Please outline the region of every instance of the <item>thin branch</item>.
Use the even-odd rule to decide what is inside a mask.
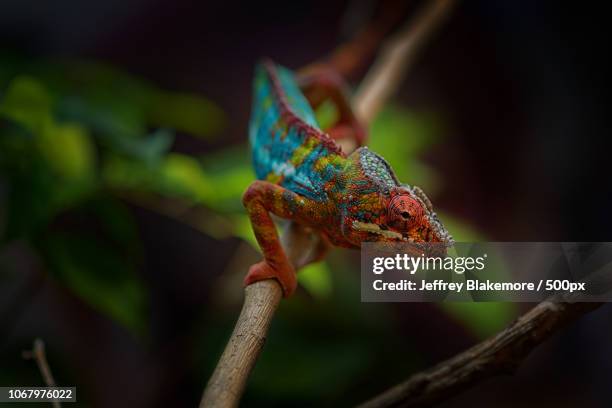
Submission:
[[[45,349],[45,345],[43,341],[39,338],[34,340],[34,341],[32,350],[23,351],[22,355],[24,359],[34,359],[38,366],[40,372],[47,387],[56,387],[56,383],[49,366],[46,356]],[[55,408],[61,408],[61,403],[57,400],[53,400],[51,405]]]
[[[237,406],[244,390],[248,378],[265,342],[270,324],[282,297],[282,290],[277,280],[264,280],[251,284],[245,288],[245,297],[242,310],[231,336],[215,370],[208,383],[199,407],[233,407]],[[288,229],[283,236],[283,245],[290,261],[298,268],[308,263],[319,242],[318,236],[299,224],[291,223]]]
[[[237,407],[244,390],[248,378],[264,344],[269,326],[278,306],[282,294],[280,286],[276,280],[268,280],[254,283],[245,288],[245,298],[242,310],[233,332],[205,390],[199,407]],[[429,3],[424,15],[429,17],[417,19],[418,27],[413,30],[402,31],[403,35],[393,38],[391,43],[384,46],[386,51],[380,56],[381,62],[374,64],[375,71],[367,75],[366,79],[369,83],[355,96],[354,105],[363,111],[372,109],[372,113],[358,115],[366,126],[380,108],[392,94],[391,90],[396,89],[403,77],[402,69],[408,66],[407,61],[412,61],[420,48],[419,44],[425,41],[432,32],[438,20],[447,13],[433,12],[433,10],[447,9],[452,0],[436,0]],[[292,223],[290,228],[283,237],[283,247],[296,270],[307,263],[316,252],[316,248],[320,243],[316,235],[304,228]],[[393,64],[392,69],[380,69],[381,64]],[[411,35],[417,36],[414,40]],[[385,93],[378,90],[384,89]]]
[[[251,284],[245,288],[245,298],[242,310],[230,339],[208,384],[199,407],[231,407],[237,405],[244,389],[249,376],[263,346],[269,326],[282,296],[280,285],[274,280],[265,280]]]
[[[414,375],[404,382],[390,389],[369,401],[359,406],[359,408],[420,407],[432,406],[448,399],[487,379],[496,375],[513,373],[530,352],[555,332],[589,312],[599,307],[602,303],[574,303],[561,295],[540,303],[505,329],[492,337],[426,371]]]
[[[354,98],[354,108],[356,116],[364,123],[370,123],[400,84],[411,66],[415,62],[419,52],[427,41],[431,38],[435,31],[450,13],[456,1],[450,0],[435,0],[428,3],[414,19],[414,21],[410,21],[395,35],[386,41],[381,52],[361,83]]]

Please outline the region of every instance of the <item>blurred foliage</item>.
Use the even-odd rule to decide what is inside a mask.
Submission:
[[[97,310],[141,336],[147,333],[148,292],[138,273],[142,258],[141,241],[127,201],[176,218],[217,239],[239,237],[258,249],[247,217],[241,205],[241,194],[254,178],[246,143],[198,157],[172,152],[175,131],[190,137],[215,138],[228,122],[223,112],[209,100],[198,95],[162,90],[145,81],[108,66],[80,61],[30,61],[4,57],[0,69],[0,186],[9,193],[0,195],[0,234],[2,245],[17,240],[27,242],[42,258],[46,271],[65,287]],[[421,365],[421,353],[416,349],[399,359],[396,350],[410,349],[410,339],[397,334],[391,305],[359,303],[358,266],[345,254],[303,269],[298,280],[311,296],[296,296],[283,303],[269,339],[269,343],[253,375],[247,398],[257,403],[267,395],[315,401],[319,398],[342,398],[342,392],[351,385],[370,381],[371,373],[384,371],[398,378]],[[371,126],[370,147],[389,161],[400,179],[434,193],[443,188],[443,178],[418,158],[440,140],[442,119],[393,105],[385,109]],[[447,303],[436,306],[477,337],[488,335],[509,321],[515,314],[512,304],[473,304]],[[196,358],[199,369],[213,367],[217,354],[210,351],[222,348],[235,317],[215,314],[198,344],[203,355]],[[476,241],[484,237],[466,224],[444,213],[440,217],[458,241]],[[332,104],[322,104],[316,115],[326,127],[338,118]],[[356,402],[368,396],[355,394]]]
[[[193,136],[210,138],[221,131],[226,120],[223,111],[202,96],[165,91],[110,67],[77,61],[61,62],[30,61],[4,57],[0,69],[0,158],[1,182],[10,194],[1,197],[4,210],[1,237],[3,243],[19,240],[26,241],[40,253],[47,270],[62,284],[96,309],[121,323],[135,333],[144,334],[147,326],[147,292],[137,273],[141,256],[139,239],[131,213],[118,197],[120,191],[133,190],[185,198],[194,204],[209,204],[218,182],[208,180],[198,161],[188,156],[170,152],[175,131],[186,132]]]
[[[315,295],[322,298],[326,298],[330,296],[332,292],[332,284],[330,272],[328,264],[325,262],[320,262],[308,265],[302,269],[298,275],[298,281],[306,290]]]

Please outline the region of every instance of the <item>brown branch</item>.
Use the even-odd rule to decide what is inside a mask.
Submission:
[[[263,347],[267,335],[268,329],[282,296],[282,291],[279,283],[275,280],[265,280],[251,284],[245,288],[245,297],[242,310],[239,316],[233,332],[220,359],[218,364],[207,385],[199,407],[237,407],[252,369]],[[283,246],[292,264],[299,268],[308,262],[318,243],[318,237],[307,229],[293,222],[283,236]]]
[[[38,338],[34,340],[34,341],[32,350],[23,351],[22,355],[24,359],[34,359],[38,366],[40,372],[47,387],[56,387],[55,380],[51,372],[47,359],[46,360],[45,346],[44,342]],[[54,408],[61,408],[61,403],[57,400],[53,400],[52,404]]]
[[[245,297],[243,307],[231,337],[207,386],[199,407],[236,407],[246,385],[247,380],[263,346],[269,326],[282,296],[282,292],[280,286],[276,280],[265,280],[251,284],[245,288]]]
[[[398,33],[386,41],[381,52],[361,83],[354,98],[354,108],[356,116],[365,123],[370,123],[393,93],[402,81],[411,65],[415,62],[420,50],[449,14],[455,2],[451,0],[434,0],[429,2],[428,6],[423,8],[413,21],[409,21]]]
[[[382,43],[391,31],[404,21],[411,5],[408,1],[382,1],[378,11],[369,23],[355,33],[349,41],[338,45],[330,56],[326,59],[328,64],[332,66],[335,72],[347,80],[354,79],[371,63]],[[351,2],[344,18],[355,12],[349,7],[356,2]],[[362,12],[360,17],[365,17]]]
[[[235,327],[217,366],[208,383],[200,403],[200,408],[209,407],[237,407],[248,378],[263,346],[270,323],[274,315],[282,295],[280,285],[274,280],[256,282],[245,289],[245,298],[242,310]],[[418,19],[415,28],[404,30],[387,45],[379,63],[375,63],[374,71],[366,76],[366,82],[353,101],[365,126],[374,118],[377,111],[391,95],[391,91],[397,87],[403,78],[402,69],[406,68],[414,58],[422,43],[427,39],[440,19],[447,13],[438,11],[441,9],[448,10],[452,0],[432,0],[423,15]],[[297,270],[309,261],[319,243],[318,237],[297,224],[292,224],[283,238],[283,246],[290,260]],[[348,152],[356,146],[342,146]],[[380,67],[391,63],[391,70]]]
[[[420,407],[428,407],[444,401],[493,376],[513,373],[532,350],[548,338],[551,334],[589,312],[599,307],[602,303],[574,303],[563,297],[555,297],[540,303],[505,329],[492,337],[426,371],[414,375],[404,382],[390,389],[358,407],[361,408]]]

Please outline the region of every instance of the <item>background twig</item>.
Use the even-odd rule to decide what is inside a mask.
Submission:
[[[236,407],[244,390],[247,380],[263,346],[269,326],[282,296],[280,285],[274,279],[254,283],[245,288],[245,298],[242,310],[235,327],[217,366],[204,392],[200,407]],[[423,13],[418,16],[416,22],[393,37],[388,44],[383,45],[385,51],[380,56],[353,101],[363,125],[367,126],[381,107],[404,78],[409,62],[413,61],[422,43],[426,41],[450,8],[453,0],[436,0],[429,3]],[[319,242],[317,236],[296,224],[292,225],[283,237],[283,247],[296,270],[307,263]],[[356,147],[343,144],[343,150],[348,153]]]
[[[34,340],[34,341],[32,350],[23,351],[22,355],[24,359],[34,359],[37,364],[46,386],[51,387],[55,387],[56,385],[55,380],[53,376],[46,358],[45,345],[43,341],[39,338]],[[61,408],[61,403],[57,400],[53,400],[51,405],[55,408]]]
[[[415,61],[419,51],[449,14],[455,2],[451,0],[434,0],[418,14],[413,21],[409,21],[401,30],[385,42],[380,53],[356,92],[354,99],[354,108],[356,116],[364,123],[370,123],[403,80],[409,68]]]
[[[390,389],[360,406],[360,408],[414,407],[432,406],[464,391],[474,385],[495,375],[513,373],[531,351],[556,331],[587,313],[599,307],[602,303],[572,303],[561,296],[552,298],[540,303],[505,329],[492,337],[426,371],[414,375],[404,382]]]

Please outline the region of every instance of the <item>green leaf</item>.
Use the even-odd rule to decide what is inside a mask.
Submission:
[[[56,172],[59,176],[69,180],[87,180],[93,177],[95,163],[94,162],[94,147],[89,135],[84,127],[74,124],[64,124],[60,125],[50,124],[42,130],[38,137],[38,146],[42,156],[46,161],[51,170]]]
[[[58,192],[54,187],[53,178],[39,159],[30,156],[26,167],[18,163],[17,168],[12,169],[8,180],[10,193],[7,200],[7,210],[5,238],[9,240],[12,239],[25,237],[45,226],[61,208],[60,200],[56,199]]]
[[[485,236],[467,223],[447,213],[441,211],[437,211],[439,217],[445,227],[450,233],[456,242],[480,242],[486,240]]]
[[[159,129],[144,137],[135,138],[125,137],[109,137],[105,139],[111,141],[112,145],[117,151],[125,154],[130,157],[143,161],[145,165],[150,166],[157,162],[162,161],[165,154],[168,153],[174,139],[174,134],[170,131],[166,129]]]
[[[27,76],[19,76],[11,81],[0,105],[0,115],[13,120],[23,125],[32,133],[39,134],[43,132],[52,122],[52,117],[51,113],[52,101],[50,96],[44,85],[34,78]]]
[[[126,105],[126,101],[115,95],[116,100],[109,96],[104,97],[88,95],[74,95],[62,93],[58,101],[57,112],[58,120],[79,122],[91,129],[92,133],[108,146],[122,150],[123,146],[122,142],[141,138],[146,132],[146,124],[144,115],[144,107],[133,104]]]
[[[174,129],[194,136],[210,138],[220,132],[227,125],[227,118],[224,112],[214,103],[201,95],[163,90],[151,83],[129,74],[119,69],[102,63],[77,60],[49,61],[41,60],[31,61],[16,58],[5,62],[0,68],[0,87],[8,79],[21,72],[37,78],[39,82],[45,84],[49,93],[57,102],[56,108],[57,118],[62,121],[74,121],[89,127],[94,137],[103,136],[107,138],[142,137],[150,127],[161,127]]]
[[[84,180],[91,177],[94,166],[94,148],[86,129],[76,124],[55,124],[51,113],[52,100],[44,86],[34,78],[23,76],[19,76],[12,81],[0,106],[0,115],[19,123],[35,135],[38,149],[52,171],[64,178]]]
[[[371,149],[385,158],[390,164],[400,180],[409,180],[411,184],[431,187],[435,180],[433,172],[427,167],[418,161],[417,156],[433,143],[435,142],[439,133],[438,128],[438,121],[433,117],[423,114],[417,114],[409,110],[396,106],[388,106],[376,118],[370,128],[370,135],[368,144]]]
[[[161,174],[164,179],[164,183],[171,189],[176,189],[177,192],[184,194],[197,202],[206,202],[213,198],[215,191],[210,181],[197,160],[192,157],[185,155],[174,153],[167,156],[161,168]]]
[[[245,143],[205,155],[201,159],[202,165],[215,192],[214,196],[208,201],[208,205],[216,211],[223,213],[241,213],[244,211],[241,198],[243,194],[251,183],[255,180],[254,172],[250,162],[249,151],[249,146]]]
[[[82,223],[74,224],[69,223],[59,231],[53,229],[37,236],[33,241],[41,253],[47,269],[54,277],[77,296],[100,312],[117,321],[137,334],[142,334],[146,326],[146,291],[136,273],[136,265],[142,258],[142,250],[135,222],[132,215],[123,203],[104,194],[98,194],[92,199],[75,208],[68,217],[75,217]],[[80,224],[88,226],[84,229]]]
[[[370,127],[371,145],[381,149],[381,153],[393,155],[397,152],[399,146],[399,151],[412,156],[423,151],[437,141],[440,130],[440,126],[439,119],[431,115],[420,113],[416,113],[411,110],[395,105],[389,105],[382,110],[377,116]]]
[[[310,293],[317,298],[328,298],[332,292],[332,285],[331,272],[327,263],[325,262],[316,262],[301,269],[297,275],[298,277],[298,282]]]
[[[7,237],[23,237],[46,225],[55,215],[82,200],[96,188],[95,167],[95,149],[86,129],[74,123],[56,123],[51,115],[52,99],[43,85],[33,77],[19,76],[10,82],[6,93],[0,104],[2,147],[7,149],[1,153],[1,162],[7,175],[11,193],[8,200],[8,210]]]
[[[103,126],[107,131],[118,127],[123,129],[125,133],[143,135],[145,126],[169,128],[195,136],[209,138],[219,133],[227,124],[226,115],[218,106],[208,99],[198,94],[167,91],[160,89],[153,84],[130,75],[116,68],[98,63],[89,63],[81,61],[70,61],[60,65],[63,71],[68,71],[73,82],[61,84],[61,88],[70,89],[73,96],[85,98],[86,103],[95,107],[92,113],[106,114],[103,116],[92,116],[96,123]]]
[[[170,153],[162,161],[154,166],[150,166],[143,163],[128,160],[120,156],[109,157],[103,169],[103,178],[106,184],[112,188],[125,189],[136,191],[157,193],[171,197],[179,197],[187,200],[194,205],[204,203],[213,200],[214,192],[213,186],[197,160],[192,157],[176,153]]]
[[[0,113],[0,167],[6,171],[10,169],[26,167],[34,149],[34,135],[21,124],[11,119],[4,117]]]
[[[209,180],[212,190],[216,192],[207,201],[208,205],[216,211],[223,213],[234,212],[241,212],[245,210],[242,204],[242,196],[254,179],[253,171],[249,166],[243,165],[222,173],[216,173],[209,176]]]
[[[146,327],[145,318],[145,290],[136,276],[134,267],[109,244],[88,235],[63,232],[52,234],[41,244],[46,261],[55,277],[78,296],[97,310],[122,324],[137,334],[141,334]]]
[[[326,100],[316,109],[315,113],[315,117],[318,124],[321,129],[326,130],[328,129],[339,120],[339,112],[335,104],[331,100]]]
[[[129,208],[119,200],[103,194],[98,194],[95,198],[77,210],[84,212],[96,220],[101,224],[100,230],[104,237],[117,246],[121,252],[133,257],[141,257],[141,251],[137,225]]]
[[[147,112],[148,122],[152,125],[171,128],[194,136],[207,137],[217,134],[223,130],[227,123],[227,119],[224,112],[212,102],[207,99],[197,95],[182,93],[157,91],[152,96]]]

